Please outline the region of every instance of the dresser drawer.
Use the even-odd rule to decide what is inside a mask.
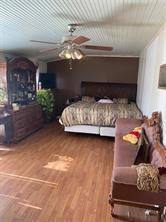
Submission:
[[[17,140],[15,141],[20,140],[25,137],[26,137],[27,133],[26,135],[26,128],[21,128],[16,130],[14,136],[15,134],[15,139],[13,140]]]
[[[20,109],[20,110],[13,112],[13,120],[14,136],[13,140],[16,142],[24,138],[38,129],[42,127],[43,123],[43,119],[42,110],[40,106],[36,105],[32,105],[25,107]]]

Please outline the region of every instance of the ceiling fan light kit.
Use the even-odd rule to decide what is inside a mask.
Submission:
[[[84,55],[80,49],[76,49],[74,52],[74,54],[75,58],[79,60],[83,58],[84,56]]]
[[[78,49],[71,45],[68,45],[70,46],[66,46],[68,47],[64,49],[59,53],[59,57],[63,59],[74,59],[72,60],[78,59],[78,60],[82,59],[84,55],[81,50]]]

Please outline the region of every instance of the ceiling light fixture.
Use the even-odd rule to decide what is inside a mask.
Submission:
[[[73,53],[77,60],[78,59],[79,60],[83,58],[84,55],[83,54],[81,51],[82,50],[76,49],[75,49]]]
[[[71,71],[72,67],[72,60],[77,60],[75,59],[79,60],[83,58],[84,56],[84,55],[80,49],[78,49],[72,45],[69,45],[63,49],[59,54],[59,57],[63,59],[68,59],[69,61],[69,68]]]
[[[74,59],[72,60],[77,59],[79,60],[82,59],[84,55],[81,50],[78,49],[71,45],[68,45],[67,48],[63,49],[62,52],[59,53],[59,57],[63,59]]]

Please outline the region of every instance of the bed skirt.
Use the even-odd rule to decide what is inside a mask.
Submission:
[[[83,125],[75,125],[73,126],[66,126],[64,129],[64,131],[68,132],[83,133],[94,134],[102,136],[115,137],[115,127],[103,127],[99,126]]]

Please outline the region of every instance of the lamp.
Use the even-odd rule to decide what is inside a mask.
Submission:
[[[77,49],[75,49],[73,53],[77,60],[78,59],[79,60],[83,58],[83,52],[82,54],[81,50]]]
[[[75,60],[73,59],[78,59],[78,60],[82,59],[84,55],[81,51],[81,50],[74,48],[74,46],[70,45],[68,45],[67,48],[63,49],[62,52],[59,53],[59,57],[61,57],[63,59],[71,59]]]
[[[59,57],[63,59],[65,59],[65,50],[63,50],[63,51],[59,53]]]

